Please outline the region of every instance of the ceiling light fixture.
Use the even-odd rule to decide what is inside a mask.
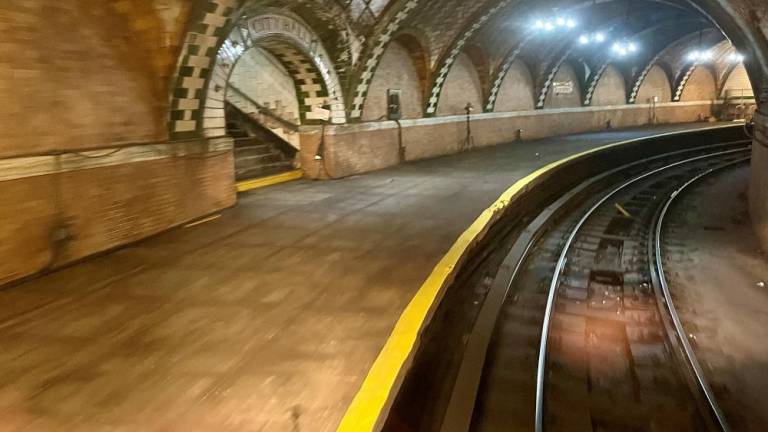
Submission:
[[[532,24],[533,29],[540,31],[551,32],[555,30],[561,28],[567,31],[574,29],[578,26],[577,22],[574,18],[568,17],[558,16],[551,19],[535,19]]]
[[[736,52],[729,54],[728,60],[732,63],[741,63],[745,60],[745,56],[744,55],[737,52]]]
[[[631,53],[636,53],[639,49],[637,44],[633,42],[615,42],[611,48],[614,53],[615,54],[621,57],[625,57]]]

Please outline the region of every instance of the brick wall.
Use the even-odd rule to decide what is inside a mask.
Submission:
[[[532,77],[527,67],[522,62],[518,61],[512,65],[504,79],[501,86],[495,108],[495,112],[502,112],[526,110],[533,110],[535,107],[535,94]]]
[[[366,121],[377,120],[386,115],[387,107],[387,89],[400,89],[403,118],[418,118],[422,117],[424,106],[420,79],[412,58],[406,48],[395,42],[390,44],[383,56],[370,85],[364,107],[362,119]]]
[[[736,94],[743,94],[747,96],[753,95],[752,87],[750,79],[744,66],[739,64],[732,72],[724,84],[722,90],[721,97],[725,97],[729,92],[733,92]]]
[[[463,115],[403,121],[402,142],[399,133],[393,122],[383,122],[329,127],[326,131],[324,157],[324,165],[314,159],[320,139],[320,131],[316,128],[302,128],[302,166],[306,176],[310,178],[343,177],[397,165],[399,161],[399,147],[403,145],[406,160],[415,160],[457,153],[465,138],[466,126]],[[475,146],[486,146],[515,141],[518,129],[522,129],[523,139],[536,139],[555,135],[576,133],[603,129],[609,119],[614,127],[627,127],[648,124],[650,120],[650,105],[643,104],[604,108],[599,107],[481,114],[473,117],[473,133]],[[708,102],[698,103],[665,103],[657,108],[659,123],[691,122],[711,114],[712,105]]]
[[[213,150],[205,142],[167,143],[167,89],[189,2],[180,0],[120,1],[82,0],[27,0],[0,2],[0,21],[5,31],[0,56],[0,125],[4,134],[0,142],[0,284],[51,268],[142,238],[233,204],[234,198],[231,145]]]
[[[666,74],[662,68],[654,65],[648,73],[638,91],[637,100],[638,103],[649,103],[654,96],[658,96],[660,102],[670,102],[672,97],[671,84]]]
[[[563,64],[557,72],[553,81],[556,83],[561,82],[569,82],[573,83],[573,92],[568,94],[555,94],[556,86],[552,85],[549,90],[545,102],[545,108],[573,108],[582,106],[581,93],[579,80],[571,66],[567,64]]]
[[[613,66],[609,66],[604,72],[599,81],[592,98],[592,106],[622,105],[626,103],[626,85],[623,77],[619,71]]]
[[[456,60],[447,76],[440,98],[437,110],[437,116],[464,114],[467,103],[472,103],[476,111],[481,111],[483,106],[481,84],[474,65],[471,60],[467,55],[462,53]]]
[[[167,145],[166,157],[145,157],[129,163],[120,163],[117,155],[114,160],[86,159],[73,154],[1,161],[7,167],[13,167],[0,183],[0,284],[72,262],[92,254],[138,240],[219,209],[233,205],[235,198],[232,182],[233,172],[232,152],[227,150],[215,152],[200,151],[198,143]],[[65,238],[61,242],[54,241],[57,232]],[[86,162],[80,169],[71,165]],[[139,154],[146,151],[138,148]],[[57,168],[46,169],[46,165]]]
[[[243,92],[256,102],[273,110],[283,118],[297,124],[300,123],[299,103],[293,78],[285,69],[274,56],[258,48],[253,48],[244,53],[235,66],[230,77],[230,83]]]
[[[22,2],[1,2],[0,7],[0,21],[5,23],[3,48],[0,52],[0,120],[4,136],[0,143],[0,156],[5,156],[53,150],[96,148],[117,142],[161,140],[166,136],[165,115],[165,96],[153,62],[147,58],[147,51],[133,37],[130,23],[107,2],[92,0],[31,0]]]
[[[716,93],[716,86],[714,78],[710,70],[700,65],[692,74],[685,86],[681,97],[681,101],[713,100],[717,98]]]

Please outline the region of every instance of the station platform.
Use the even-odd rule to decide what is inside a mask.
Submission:
[[[663,133],[704,128],[713,124],[685,124],[577,135],[503,145],[420,162],[355,177],[326,182],[296,181],[241,194],[238,206],[208,219],[1,291],[0,295],[0,430],[59,431],[335,431],[378,356],[407,305],[463,231],[512,184],[541,167],[574,154],[611,143]]]

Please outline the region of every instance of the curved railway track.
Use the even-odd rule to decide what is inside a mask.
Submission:
[[[441,428],[444,432],[513,430],[558,431],[674,431],[729,430],[686,337],[667,288],[660,259],[661,227],[671,202],[687,186],[714,171],[748,159],[747,147],[700,150],[659,157],[615,169],[580,185],[545,210],[518,239],[496,279],[497,293],[491,289],[471,334]]]

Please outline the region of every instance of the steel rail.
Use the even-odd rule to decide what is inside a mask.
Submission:
[[[547,356],[548,341],[554,309],[561,277],[567,262],[567,256],[575,239],[588,219],[607,201],[621,191],[638,182],[666,170],[705,159],[741,152],[745,152],[746,148],[712,153],[683,160],[664,166],[642,174],[628,181],[613,189],[596,203],[585,213],[572,230],[564,245],[557,262],[549,288],[547,301],[542,329],[537,368],[535,422],[535,432],[544,432],[544,407]]]
[[[505,259],[488,292],[467,342],[460,367],[454,383],[448,406],[441,425],[440,432],[466,432],[470,431],[489,344],[501,310],[520,269],[533,248],[535,241],[546,231],[546,227],[556,215],[563,211],[568,203],[576,196],[611,176],[634,167],[655,162],[672,157],[682,157],[687,153],[706,151],[713,151],[738,144],[748,145],[752,140],[738,140],[656,155],[642,160],[638,160],[602,173],[583,182],[563,195],[545,209],[523,230]]]
[[[674,303],[671,294],[665,275],[662,258],[662,231],[665,219],[671,206],[683,191],[695,183],[717,171],[748,161],[750,157],[742,159],[710,169],[692,178],[677,189],[670,195],[656,219],[653,234],[654,262],[660,289],[665,303],[673,324],[676,338],[680,341],[683,353],[693,374],[695,380],[707,403],[709,409],[714,416],[717,424],[723,432],[730,432],[730,427],[722,410],[719,406],[716,398],[704,375],[703,370],[689,341]]]

